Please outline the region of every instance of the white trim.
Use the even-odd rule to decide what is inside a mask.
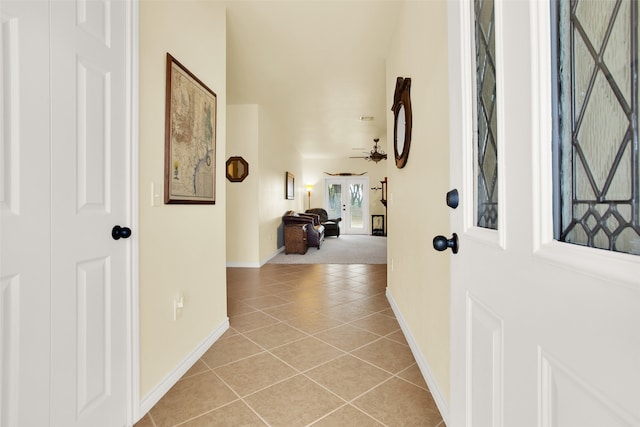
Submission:
[[[217,328],[181,362],[148,394],[142,399],[138,409],[139,419],[141,419],[178,381],[202,356],[222,335],[229,327],[229,320],[227,317],[224,322]]]
[[[127,115],[130,121],[128,126],[130,145],[130,198],[131,216],[129,220],[133,230],[139,230],[139,104],[139,5],[138,0],[130,0],[127,9],[128,20],[127,29],[128,66],[127,89],[130,110]],[[128,361],[127,365],[128,373],[128,395],[127,420],[131,426],[141,418],[139,411],[140,399],[140,326],[139,317],[140,311],[139,288],[139,240],[136,232],[131,241],[130,287],[127,310],[128,316]]]
[[[503,11],[504,3],[499,1],[494,3],[494,27],[495,35],[494,39],[496,75],[495,77],[496,89],[497,147],[498,199],[498,228],[496,234],[497,244],[505,250],[507,239],[507,205],[506,158],[505,127],[506,123],[505,116],[506,92],[504,88],[505,79],[504,64],[504,36],[502,32],[504,27]]]
[[[227,268],[260,268],[262,264],[255,262],[227,262],[226,265]]]
[[[388,287],[386,291],[386,296],[388,300],[405,337],[408,343],[422,375],[431,393],[445,424],[448,424],[449,414],[449,406],[445,397],[440,389],[427,361],[419,346],[414,338],[408,325],[404,319],[400,310],[393,298]]]

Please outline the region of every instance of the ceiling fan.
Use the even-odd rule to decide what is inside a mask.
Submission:
[[[363,152],[369,156],[352,156],[349,158],[362,158],[368,161],[372,161],[376,163],[382,160],[387,160],[387,155],[384,151],[380,150],[378,143],[380,138],[374,138],[374,144],[373,148],[369,153]]]

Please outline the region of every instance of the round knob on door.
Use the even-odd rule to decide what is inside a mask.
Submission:
[[[121,227],[117,225],[113,227],[112,232],[112,238],[115,240],[120,240],[118,239],[123,238],[125,239],[130,237],[132,233],[130,228],[126,227]]]
[[[453,253],[456,254],[458,251],[459,246],[458,245],[458,236],[454,232],[452,238],[448,239],[445,236],[439,235],[433,238],[433,247],[438,251],[443,251],[451,247]]]

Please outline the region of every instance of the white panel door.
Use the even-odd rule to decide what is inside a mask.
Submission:
[[[49,28],[48,4],[44,2],[4,2],[0,3],[0,77],[0,209],[1,213],[0,242],[0,425],[4,427],[31,426],[47,426],[49,421],[49,385],[50,239],[49,235],[50,225],[49,187],[50,171],[49,126],[50,106],[48,102],[49,84],[49,47],[38,35],[48,36]]]
[[[130,100],[128,48],[130,32],[127,26],[129,2],[121,1],[55,1],[3,2],[0,9],[2,20],[2,183],[2,239],[0,340],[1,344],[0,418],[3,426],[97,427],[125,426],[129,422],[131,371],[131,239],[113,239],[112,227],[131,225],[131,177]]]
[[[339,225],[342,234],[369,234],[369,177],[347,177],[345,178],[325,178],[325,210],[327,210],[329,218],[343,218]]]
[[[52,182],[52,241],[61,247],[52,253],[52,409],[52,426],[125,426],[128,405],[127,382],[128,341],[127,298],[130,286],[131,239],[114,240],[111,235],[114,225],[125,226],[130,225],[130,156],[128,138],[126,68],[127,41],[126,2],[103,0],[52,1],[51,55],[52,67]]]
[[[476,77],[473,46],[473,1],[449,1],[451,182],[460,192],[460,206],[451,212],[452,231],[459,236],[459,253],[451,256],[451,379],[450,426],[640,426],[640,334],[640,257],[557,242],[553,238],[552,208],[551,137],[550,3],[543,1],[496,1],[494,34],[496,43],[495,61],[497,94],[498,180],[497,231],[478,227],[474,217],[477,182],[474,170],[474,84]]]

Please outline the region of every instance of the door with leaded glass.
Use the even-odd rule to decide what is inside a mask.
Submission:
[[[340,224],[341,234],[369,234],[369,193],[367,190],[369,187],[369,177],[345,177],[343,178],[325,178],[325,210],[327,210],[329,218],[342,218]]]
[[[451,183],[460,192],[460,205],[451,212],[452,231],[459,236],[459,252],[451,256],[451,375],[450,426],[640,426],[640,245],[638,113],[638,2],[630,0],[526,1],[449,1]]]

